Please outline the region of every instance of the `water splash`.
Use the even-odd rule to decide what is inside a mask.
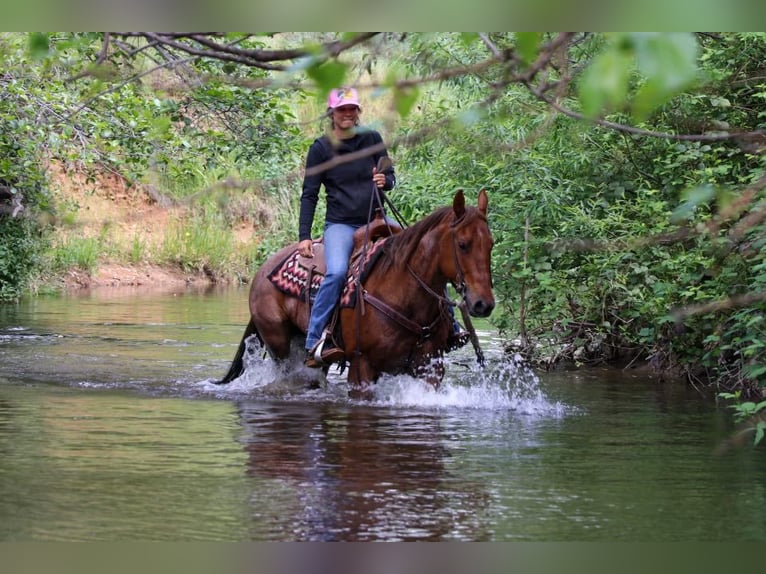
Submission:
[[[276,397],[289,400],[336,402],[340,401],[371,406],[444,409],[510,410],[526,414],[550,417],[561,417],[572,411],[565,405],[547,398],[537,376],[519,356],[492,359],[483,370],[477,365],[446,358],[445,363],[447,373],[439,389],[435,390],[426,381],[406,375],[383,375],[375,385],[372,401],[353,401],[347,397],[346,373],[342,374],[333,366],[326,377],[318,369],[308,369],[302,365],[302,348],[292,355],[292,360],[280,365],[268,358],[256,337],[247,340],[244,358],[245,371],[240,377],[225,385],[216,385],[209,381],[203,381],[203,390],[222,398],[246,396]]]
[[[304,368],[302,361],[304,352],[302,348],[295,348],[291,353],[291,359],[279,365],[269,357],[257,337],[251,336],[246,341],[246,349],[243,358],[244,371],[241,376],[224,385],[217,385],[211,380],[202,381],[200,384],[203,391],[211,393],[220,398],[238,397],[243,395],[286,398],[297,397],[303,399],[314,398],[329,387],[327,379],[321,370]]]
[[[513,410],[519,413],[560,417],[570,411],[566,405],[548,399],[541,387],[539,377],[518,357],[513,357],[509,360],[488,363],[486,368],[461,366],[447,361],[447,374],[439,389],[435,391],[426,382],[407,376],[383,376],[376,386],[374,402],[391,406],[412,406],[434,408],[454,408],[500,410]]]

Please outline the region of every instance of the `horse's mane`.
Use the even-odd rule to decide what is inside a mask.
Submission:
[[[399,233],[388,238],[384,247],[384,251],[376,265],[376,271],[384,274],[389,271],[403,268],[410,261],[424,236],[454,214],[452,206],[446,206],[436,210]],[[466,206],[465,220],[475,212],[479,212],[474,208]]]

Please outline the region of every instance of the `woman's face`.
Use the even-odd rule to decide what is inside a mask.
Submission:
[[[339,129],[344,130],[348,130],[354,127],[357,123],[359,115],[359,108],[354,105],[346,105],[337,107],[333,111],[333,121],[335,126]]]

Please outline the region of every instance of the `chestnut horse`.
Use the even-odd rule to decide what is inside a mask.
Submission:
[[[437,388],[444,374],[443,357],[453,322],[449,307],[455,304],[445,297],[447,285],[451,283],[461,296],[470,315],[477,317],[488,317],[495,306],[491,276],[491,252],[493,241],[487,222],[488,197],[484,190],[480,191],[477,207],[466,206],[463,190],[458,190],[451,206],[440,208],[404,230],[383,239],[379,255],[361,284],[353,306],[340,307],[336,343],[344,352],[343,363],[348,362],[349,396],[370,399],[372,386],[382,373],[420,375]],[[297,244],[293,244],[272,255],[254,276],[249,295],[250,320],[229,371],[219,383],[229,383],[244,372],[243,357],[248,337],[254,334],[276,361],[289,359],[294,340],[304,342],[310,308],[305,301],[281,291],[268,279],[272,270],[297,250]]]

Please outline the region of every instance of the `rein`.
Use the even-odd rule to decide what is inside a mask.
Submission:
[[[452,250],[456,274],[455,281],[452,282],[457,292],[461,295],[462,301],[465,301],[465,295],[466,287],[462,270],[459,261],[457,251],[457,243],[455,233],[455,227],[465,219],[465,214],[450,224]],[[436,292],[420,277],[415,272],[407,262],[407,269],[425,291],[442,303],[452,307],[458,306],[459,304]]]
[[[367,220],[367,226],[363,243],[362,256],[362,261],[366,260],[366,256],[369,243],[369,225],[372,220],[375,203],[379,206],[376,209],[385,217],[384,203],[387,202],[392,208],[400,224],[405,227],[399,213],[385,194],[381,194],[377,187],[373,181]],[[356,339],[355,354],[360,357],[361,353],[360,344],[361,338],[361,325],[362,317],[365,312],[364,304],[365,300],[376,306],[374,302],[367,300],[367,293],[362,288],[360,271],[355,280],[356,286],[356,292],[360,294],[358,306],[359,310],[356,314]],[[386,156],[382,156],[378,159],[377,166],[377,172],[383,172],[391,166],[391,160]],[[386,306],[392,313],[396,313],[394,310]],[[376,299],[376,302],[385,305],[380,301]],[[410,321],[405,316],[404,321]]]
[[[452,307],[456,306],[456,304],[448,298],[434,291],[422,278],[418,276],[408,263],[407,265],[407,269],[410,273],[416,280],[421,287],[430,295],[438,300],[442,303]]]
[[[361,295],[365,301],[384,315],[420,338],[419,344],[430,338],[432,330],[439,323],[442,318],[441,312],[430,325],[423,326],[410,319],[380,299],[364,290]]]
[[[432,329],[443,319],[445,306],[454,307],[459,305],[433,289],[414,271],[408,262],[405,267],[422,289],[438,301],[440,310],[433,322],[425,326],[413,321],[380,299],[370,294],[365,290],[358,291],[362,294],[362,299],[393,321],[419,337],[419,344],[431,337]],[[462,272],[457,255],[455,232],[455,226],[465,218],[461,217],[451,224],[451,242],[456,271],[456,289],[464,301],[465,295],[465,285]]]

